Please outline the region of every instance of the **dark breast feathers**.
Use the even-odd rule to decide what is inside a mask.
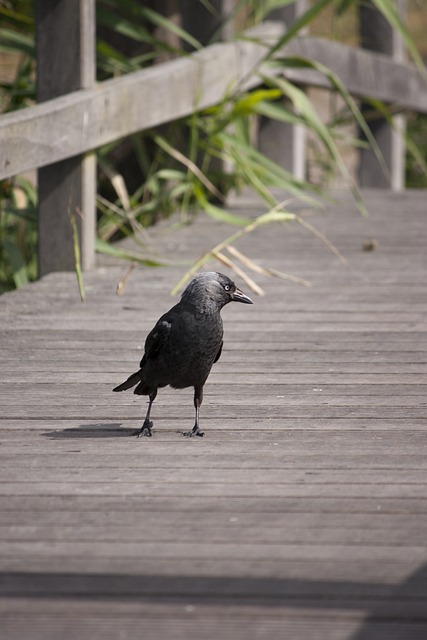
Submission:
[[[145,345],[145,354],[140,363],[142,380],[149,381],[149,387],[163,387],[169,385],[178,389],[198,385],[203,385],[209,375],[212,365],[219,358],[222,346],[223,330],[221,315],[217,314],[205,314],[195,313],[193,309],[185,309],[179,308],[179,314],[174,306],[170,311],[162,316],[148,336]]]

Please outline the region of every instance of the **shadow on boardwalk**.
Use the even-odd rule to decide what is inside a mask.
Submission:
[[[60,600],[65,603],[69,600],[80,599],[107,602],[133,601],[148,605],[160,602],[164,604],[183,605],[192,610],[201,607],[207,610],[226,611],[231,608],[239,610],[245,627],[245,610],[259,610],[290,609],[318,608],[324,611],[330,609],[340,616],[339,612],[363,611],[367,619],[351,637],[352,640],[369,640],[386,637],[396,640],[422,640],[425,636],[425,586],[427,579],[427,564],[400,585],[390,585],[354,582],[324,582],[292,580],[221,577],[136,575],[56,573],[15,572],[0,574],[0,597],[8,598]],[[410,600],[412,604],[411,608],[401,606]]]
[[[103,423],[83,424],[78,427],[54,431],[49,431],[43,434],[46,437],[56,439],[71,438],[69,439],[90,438],[113,438],[131,436],[135,433],[135,429],[123,428],[121,422],[113,423]]]

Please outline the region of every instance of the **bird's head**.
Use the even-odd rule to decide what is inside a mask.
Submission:
[[[216,272],[201,272],[191,281],[182,294],[182,301],[188,303],[204,305],[209,301],[214,303],[220,309],[231,301],[253,304],[251,298],[238,289],[233,281],[223,274]]]

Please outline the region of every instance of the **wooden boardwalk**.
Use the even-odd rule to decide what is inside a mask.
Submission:
[[[179,433],[193,425],[192,391],[162,390],[153,408],[154,438],[136,439],[127,436],[141,424],[146,402],[129,393],[117,395],[110,392],[138,363],[145,336],[159,315],[171,305],[168,293],[184,268],[140,269],[131,278],[124,298],[115,296],[115,284],[125,267],[106,264],[86,276],[88,303],[80,304],[73,274],[52,274],[34,285],[0,298],[0,639],[5,640],[217,640],[426,640],[427,632],[427,194],[366,193],[371,218],[363,219],[348,198],[328,213],[307,218],[325,232],[350,261],[350,268],[343,266],[319,240],[298,225],[265,228],[236,245],[259,262],[313,281],[310,288],[266,278],[257,279],[267,292],[252,305],[230,305],[224,310],[225,348],[206,385],[201,417],[205,438],[185,439]],[[170,256],[198,255],[231,230],[202,217],[192,228],[154,233]],[[365,240],[376,240],[376,250],[363,251]]]

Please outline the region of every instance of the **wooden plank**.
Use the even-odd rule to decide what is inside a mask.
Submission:
[[[378,513],[393,515],[411,515],[418,516],[426,513],[427,502],[426,498],[416,498],[409,501],[405,498],[381,499],[374,497],[359,497],[356,501],[346,497],[328,497],[316,496],[311,498],[298,496],[288,497],[258,497],[213,496],[208,499],[204,496],[185,496],[181,501],[173,497],[149,495],[142,496],[106,495],[75,495],[68,493],[61,495],[52,495],[48,494],[8,496],[0,495],[0,505],[6,505],[6,510],[23,510],[29,512],[30,517],[34,507],[41,511],[45,509],[56,511],[72,511],[77,513],[89,511],[102,513],[106,511],[116,513],[119,520],[123,512],[134,511],[143,519],[146,512],[158,513],[160,522],[163,513],[186,512],[189,519],[197,518],[209,508],[212,513],[225,514],[229,517],[237,517],[242,513],[255,513],[261,521],[265,514],[281,512],[291,514],[298,519],[300,514],[312,513],[316,515],[320,523],[335,517],[335,514],[364,514],[374,519]],[[423,560],[421,548],[418,554],[407,560],[416,565]],[[342,562],[356,560],[343,557]],[[32,553],[28,552],[26,556],[30,562]],[[13,556],[19,558],[19,549]],[[303,555],[301,561],[307,560]],[[405,563],[405,557],[400,558]],[[112,554],[111,558],[117,557]]]
[[[422,363],[368,363],[349,362],[347,369],[344,363],[330,363],[326,368],[324,362],[299,362],[297,367],[295,361],[281,364],[263,359],[263,364],[268,366],[269,376],[278,376],[270,379],[287,383],[292,379],[295,383],[321,384],[335,382],[342,382],[341,374],[345,373],[350,384],[375,382],[379,384],[396,383],[408,384],[419,380],[419,376],[426,373],[426,365]],[[12,354],[2,360],[6,370],[0,372],[0,382],[15,382],[24,381],[29,374],[43,374],[44,382],[56,382],[60,376],[63,381],[76,382],[91,382],[96,375],[101,382],[110,380],[112,374],[115,380],[121,374],[125,375],[136,361],[132,353],[126,358],[109,359],[109,369],[97,362],[89,360],[83,356],[78,360],[71,360],[67,367],[60,359],[39,363],[33,360],[26,363],[17,363]],[[210,382],[215,383],[220,375],[222,381],[232,385],[237,379],[241,382],[246,379],[253,382],[263,376],[259,371],[260,359],[254,356],[241,361],[236,353],[233,361],[228,353],[226,360],[215,367],[211,374]],[[82,364],[86,366],[82,372]]]
[[[54,640],[59,633],[64,640],[74,640],[87,636],[95,640],[113,640],[119,636],[125,622],[131,637],[137,637],[143,623],[146,640],[156,640],[160,637],[175,640],[193,640],[220,636],[226,640],[257,640],[261,637],[298,637],[311,640],[347,638],[356,637],[359,629],[373,640],[380,638],[391,638],[398,633],[404,638],[423,640],[425,628],[421,622],[406,621],[398,624],[394,621],[378,619],[364,621],[361,611],[341,612],[339,607],[330,610],[328,615],[320,613],[307,601],[303,618],[300,607],[304,607],[304,600],[299,600],[282,609],[275,603],[266,608],[263,603],[239,602],[232,598],[222,599],[210,598],[206,602],[190,599],[195,604],[187,604],[179,599],[167,605],[143,600],[139,605],[134,599],[134,604],[103,603],[85,605],[76,597],[71,600],[69,612],[60,601],[55,605],[54,626],[50,627],[49,622],[43,614],[38,614],[28,597],[23,602],[24,608],[29,602],[28,617],[23,619],[11,613],[5,618],[8,632],[13,633],[13,637],[22,637],[29,631],[33,640]],[[336,633],[330,634],[331,620],[336,620]],[[76,626],[70,628],[70,620]],[[169,609],[171,618],[165,614]]]
[[[261,466],[257,469],[206,469],[198,484],[211,486],[222,482],[238,493],[242,493],[240,485],[250,485],[251,480],[257,485],[263,486],[263,490],[268,486],[281,485],[282,490],[285,485],[294,491],[296,486],[300,484],[309,485],[311,490],[331,491],[330,485],[336,485],[341,482],[347,491],[364,491],[363,486],[367,486],[367,491],[383,492],[390,491],[391,485],[402,485],[408,492],[413,484],[425,490],[427,482],[424,469],[382,470],[381,487],[375,487],[378,483],[378,471],[369,469],[365,471],[361,480],[359,470],[349,469],[345,474],[342,469],[326,469],[312,473],[305,470],[285,469],[280,470],[279,466]],[[6,484],[15,482],[19,485],[29,483],[57,483],[79,484],[86,481],[94,486],[108,479],[108,474],[97,468],[85,468],[83,472],[78,473],[75,469],[61,469],[55,468],[47,470],[33,466],[26,469],[25,482],[22,481],[22,465],[6,471],[0,470],[0,482]],[[166,470],[159,466],[150,468],[150,476],[149,483],[157,483],[169,489],[169,485],[188,484],[194,480],[194,473],[192,469],[175,467]],[[140,469],[136,463],[134,468],[122,470],[119,483],[115,478],[115,484],[122,489],[122,484],[130,483],[139,490]],[[413,497],[419,497],[414,492]],[[321,489],[316,485],[322,485]]]
[[[404,548],[373,545],[352,545],[318,544],[306,545],[298,543],[294,544],[274,544],[260,543],[256,545],[222,541],[219,545],[210,541],[192,539],[177,541],[167,544],[142,538],[141,540],[128,540],[126,546],[116,539],[114,543],[93,541],[88,542],[75,540],[70,550],[78,555],[107,557],[110,552],[127,557],[137,556],[141,557],[160,556],[171,559],[188,557],[191,553],[194,559],[210,556],[213,560],[218,557],[245,560],[249,555],[258,560],[281,560],[303,558],[309,561],[325,561],[362,560],[366,561],[374,556],[377,561],[387,562],[394,558],[401,561],[405,559],[405,554],[409,561],[417,560],[422,563],[425,558],[424,545],[409,545]],[[66,541],[59,541],[52,545],[51,541],[38,540],[27,542],[7,542],[3,544],[5,554],[21,553],[40,557],[52,555],[64,556],[71,545]]]
[[[132,559],[120,558],[120,563],[123,570],[122,574],[137,575],[143,572],[150,575],[169,576],[176,574],[184,576],[221,576],[232,575],[237,577],[247,575],[244,569],[239,562],[230,558],[224,560],[220,558],[213,561],[208,558],[201,559],[196,565],[189,567],[185,560],[176,557],[173,561],[159,558],[143,559],[136,558]],[[250,562],[250,571],[252,576],[262,578],[274,574],[277,578],[288,579],[315,580],[342,581],[343,566],[328,560],[310,564],[301,559],[287,559],[285,560],[259,560]],[[414,589],[423,586],[422,576],[416,577],[416,563],[395,562],[385,571],[371,562],[358,559],[359,561],[349,560],[343,561],[348,576],[348,580],[365,584],[374,583],[381,585],[404,583],[410,573],[415,572],[413,579]],[[53,557],[40,560],[27,557],[27,566],[14,555],[15,573],[24,572],[31,574],[41,572],[53,574],[57,572],[69,572],[74,575],[79,572],[92,572],[96,574],[102,573],[103,558],[87,558],[75,554],[62,558]],[[112,557],[110,567],[111,577],[116,568],[116,558]],[[0,597],[0,609],[2,613],[7,607]],[[12,608],[15,603],[11,596],[9,600]],[[54,603],[49,603],[51,609]]]
[[[189,467],[188,450],[170,446],[171,440],[160,443],[146,451],[143,444],[134,444],[139,441],[134,438],[117,439],[118,423],[102,425],[101,437],[86,437],[82,431],[101,430],[101,425],[89,421],[73,429],[71,421],[62,420],[56,423],[58,430],[54,439],[48,431],[43,441],[36,429],[28,429],[28,444],[24,453],[17,438],[10,442],[5,441],[1,459],[10,466],[14,460],[18,467],[39,465],[51,470],[58,464],[51,452],[56,448],[58,458],[65,469],[77,467],[82,470],[96,468],[122,469],[126,466],[149,470],[163,468],[179,469]],[[233,461],[237,469],[266,468],[306,469],[308,477],[317,469],[345,470],[375,470],[379,475],[388,470],[426,470],[427,463],[422,454],[414,453],[397,454],[393,451],[384,451],[380,457],[373,450],[338,452],[331,451],[329,456],[310,447],[305,451],[288,451],[287,447],[279,447],[274,432],[269,430],[267,438],[260,438],[258,434],[248,434],[236,440],[233,433],[228,437],[215,437],[209,447],[203,447],[203,455],[191,464],[195,471],[206,468],[220,470],[233,467]],[[258,439],[263,459],[255,468],[250,454],[253,450],[253,442]],[[379,433],[369,434],[366,438],[367,446],[375,439],[380,440]],[[72,448],[72,440],[78,440],[79,436],[84,439],[84,446]],[[61,439],[61,432],[63,440],[67,440],[62,448],[55,440]],[[318,430],[328,424],[322,421],[314,427]],[[7,509],[7,501],[2,504],[2,510]],[[394,436],[391,428],[386,437]],[[291,428],[288,439],[294,438]],[[341,433],[339,422],[335,431]],[[50,427],[45,421],[45,430]],[[294,436],[301,435],[298,429]],[[346,438],[348,434],[343,434],[342,441]],[[98,446],[98,457],[94,455]]]
[[[142,496],[153,494],[160,498],[165,497],[178,499],[180,495],[207,499],[213,497],[221,496],[225,498],[232,497],[247,498],[245,497],[294,498],[303,500],[307,498],[345,498],[355,500],[368,497],[374,491],[376,500],[425,498],[426,492],[425,483],[403,484],[396,479],[396,483],[387,485],[376,485],[374,490],[370,484],[347,484],[328,483],[314,485],[283,483],[279,479],[271,484],[258,482],[253,485],[243,481],[243,474],[240,474],[242,481],[231,483],[216,481],[208,482],[180,481],[179,485],[174,482],[159,482],[147,480],[143,483],[113,482],[98,474],[98,480],[89,484],[85,481],[74,480],[73,482],[59,481],[54,483],[38,481],[20,482],[0,482],[0,495],[10,495],[12,491],[16,496],[25,495],[58,495],[105,496],[113,492],[116,497],[127,496]]]
[[[207,405],[220,402],[222,407],[246,405],[250,397],[257,406],[278,407],[287,407],[301,403],[302,399],[310,400],[311,404],[330,404],[334,406],[361,406],[369,400],[370,407],[387,405],[398,407],[426,407],[422,400],[426,397],[427,385],[384,385],[345,385],[322,384],[323,386],[271,384],[267,381],[265,391],[262,383],[254,384],[234,385],[220,384],[207,386],[205,401]],[[73,384],[73,392],[69,391],[66,405],[75,403],[77,397],[81,399],[81,405],[90,404],[95,395],[99,404],[109,405],[134,403],[137,401],[131,394],[123,395],[118,399],[111,395],[112,388],[117,382],[117,377],[111,376],[111,383],[100,385],[99,383]],[[52,406],[61,405],[61,397],[66,393],[69,382],[61,384],[47,383],[45,389],[40,385],[34,385],[32,391],[27,393],[27,401],[29,405],[37,406],[37,397],[49,400]],[[164,405],[188,404],[189,393],[160,393],[157,405]],[[28,384],[29,383],[15,383],[4,402],[4,407],[15,406]],[[228,388],[233,396],[222,404],[221,399]],[[141,408],[146,400],[142,399],[140,403]]]
[[[177,526],[183,539],[190,539],[192,535],[202,539],[208,536],[214,544],[220,544],[225,540],[236,543],[250,545],[254,539],[263,544],[302,544],[309,545],[322,543],[350,545],[378,545],[381,539],[384,545],[400,547],[423,545],[424,539],[419,525],[409,532],[407,526],[399,530],[395,527],[371,530],[363,526],[323,528],[315,525],[301,530],[300,525],[258,526],[245,525],[245,514],[238,516],[236,521],[243,524],[234,527],[228,522],[218,526],[218,517],[209,525],[195,525],[186,515],[186,521],[182,522],[183,518],[175,516],[169,519],[162,515],[162,525],[156,525],[160,515],[152,514],[152,518],[144,515],[145,524],[141,526],[136,518],[128,524],[109,524],[105,522],[88,525],[62,524],[62,520],[83,520],[79,512],[66,512],[67,519],[61,513],[55,523],[38,525],[37,514],[33,514],[34,524],[30,525],[18,525],[14,523],[8,526],[1,526],[0,534],[4,543],[18,543],[22,546],[37,537],[51,543],[64,542],[70,545],[70,552],[77,556],[79,550],[73,548],[75,540],[88,544],[95,539],[102,543],[115,543],[119,539],[132,538],[132,531],[138,527],[141,538],[150,537],[152,529],[156,527],[158,543],[171,544],[175,538],[173,531]],[[120,520],[128,521],[127,514],[121,514]],[[206,514],[201,513],[199,518],[205,520]],[[420,591],[420,595],[427,596],[426,591]],[[27,520],[32,514],[26,512]],[[115,513],[116,523],[119,516]],[[269,519],[265,518],[267,524]]]
[[[351,371],[356,368],[360,371],[368,371],[371,364],[386,367],[389,373],[396,372],[408,366],[421,368],[420,374],[425,372],[425,353],[407,350],[380,352],[348,350],[332,351],[318,351],[314,352],[309,350],[300,351],[292,349],[292,359],[278,362],[277,355],[274,351],[263,351],[261,364],[285,368],[279,370],[304,371],[308,366],[314,374],[319,368],[323,371],[333,369],[339,372],[344,373],[339,369],[348,363]],[[81,364],[87,365],[89,372],[93,366],[104,366],[104,370],[108,369],[118,374],[127,372],[138,360],[141,356],[141,351],[138,347],[134,348],[127,353],[116,349],[111,351],[99,345],[99,349],[89,352],[83,349],[79,350],[71,350],[67,355],[67,371],[78,370]],[[223,369],[225,362],[230,365],[228,369],[231,373],[244,367],[248,370],[258,369],[260,362],[260,350],[243,353],[237,349],[232,351],[227,348],[226,360],[222,358],[213,372]],[[49,368],[52,362],[52,371],[63,368],[63,356],[58,351],[50,350],[48,364],[42,357],[46,350],[42,344],[39,348],[32,346],[25,346],[27,357],[30,363],[28,373],[40,362],[42,368]],[[8,347],[6,351],[5,365],[18,363],[17,349]],[[17,372],[22,367],[18,364]]]
[[[200,603],[213,597],[223,600],[236,597],[238,591],[241,598],[257,606],[255,599],[258,586],[258,604],[263,603],[274,607],[275,598],[286,598],[294,591],[294,607],[304,606],[303,599],[311,600],[311,606],[315,606],[315,599],[319,597],[322,586],[321,581],[301,581],[289,579],[247,579],[246,586],[242,585],[243,577],[229,578],[227,584],[225,576],[208,578],[201,576],[183,576],[174,580],[163,576],[141,576],[127,575],[118,577],[109,584],[108,575],[92,575],[84,582],[79,575],[63,573],[49,576],[34,575],[12,573],[8,574],[9,589],[5,592],[11,597],[17,597],[21,591],[23,597],[30,597],[37,590],[49,597],[55,592],[63,597],[82,597],[93,598],[95,590],[104,596],[117,597],[121,590],[130,601],[139,596],[142,600],[150,596],[150,586],[153,600],[160,600],[167,595],[167,589],[174,591],[174,599],[194,598]],[[348,600],[346,609],[350,611],[361,607],[366,608],[369,598],[383,598],[387,596],[393,601],[403,617],[412,613],[414,619],[422,619],[422,611],[423,591],[418,597],[413,593],[409,596],[408,591],[401,593],[401,602],[397,594],[393,599],[393,586],[365,585],[358,584],[342,585],[332,582],[324,587],[324,596],[327,600],[324,609],[343,607],[341,600]],[[391,611],[383,617],[393,619]],[[407,600],[405,608],[404,603],[405,595]],[[365,596],[361,595],[365,587]],[[359,607],[355,604],[359,599]]]
[[[313,386],[319,391],[329,391],[331,384],[338,385],[338,392],[346,385],[351,385],[351,393],[365,391],[368,385],[376,385],[368,389],[373,391],[377,386],[404,385],[409,393],[420,394],[424,392],[425,384],[418,383],[421,375],[426,373],[425,364],[410,373],[406,373],[404,365],[402,373],[397,372],[401,365],[397,366],[393,374],[388,366],[379,379],[380,368],[376,368],[375,372],[367,365],[359,372],[353,374],[337,370],[325,373],[323,366],[311,367],[308,373],[301,373],[302,365],[295,373],[295,364],[288,366],[289,370],[286,374],[280,365],[270,366],[268,374],[259,373],[257,365],[249,369],[249,362],[243,364],[233,363],[232,367],[228,357],[222,368],[217,367],[211,374],[209,385],[244,385],[243,392],[247,385],[264,384],[273,385],[286,385],[286,391],[292,393],[296,390],[313,391]],[[111,367],[111,372],[102,369],[99,364],[86,366],[83,373],[80,365],[65,369],[64,364],[52,363],[40,365],[33,363],[28,366],[17,367],[12,373],[0,372],[0,384],[20,383],[24,384],[30,372],[38,375],[43,374],[43,383],[56,384],[59,377],[63,383],[91,384],[97,381],[109,386],[115,383],[120,375],[128,375],[131,364],[115,362]],[[346,382],[342,378],[342,373],[346,373]],[[138,362],[133,360],[133,365],[137,366]],[[221,389],[214,389],[219,394]],[[241,392],[238,387],[235,392]],[[258,359],[255,364],[260,364]]]
[[[419,535],[423,526],[427,526],[427,515],[403,514],[379,514],[373,519],[370,514],[358,513],[335,514],[333,523],[319,522],[318,514],[302,513],[296,518],[291,518],[288,513],[265,513],[265,522],[275,533],[285,530],[290,532],[311,535],[318,530],[326,536],[333,534],[334,530],[342,532],[357,531],[356,536],[361,532],[374,536],[384,531],[391,536],[398,535],[407,529],[415,536]],[[77,525],[87,532],[93,528],[103,529],[103,536],[109,537],[111,534],[107,527],[129,527],[140,526],[141,515],[132,510],[121,512],[119,523],[116,511],[94,512],[79,509],[77,505],[70,505],[68,510],[56,510],[35,508],[22,511],[2,510],[2,528],[7,529],[13,537],[16,531],[20,537],[31,536],[31,525],[29,518],[33,518],[34,526],[53,528],[46,532],[46,538],[56,534],[56,527],[63,528],[71,538],[77,539],[69,528],[76,525],[76,514],[79,519]],[[218,532],[224,530],[224,535],[236,535],[236,530],[246,537],[246,530],[257,530],[259,536],[265,534],[257,512],[241,512],[235,518],[225,515],[220,518],[214,513],[207,510],[200,512],[200,522],[196,524],[199,529],[207,530],[214,526]],[[182,526],[186,529],[192,525],[187,512],[183,511],[174,513],[164,512],[160,524],[155,511],[146,509],[143,526],[147,529],[159,525],[163,535],[173,539],[173,526]],[[90,539],[94,537],[89,533]]]
[[[265,54],[265,48],[257,43],[255,39],[275,40],[282,33],[280,25],[267,23],[250,32],[255,40],[213,45],[184,59],[174,60],[155,67],[103,82],[94,89],[80,90],[28,109],[4,115],[0,119],[0,136],[2,151],[0,178],[4,178],[38,167],[89,151],[125,136],[190,114],[196,107],[201,109],[220,101],[231,86],[249,74]],[[312,58],[324,64],[337,74],[353,94],[360,97],[368,96],[389,102],[398,102],[403,107],[425,113],[427,102],[427,91],[424,80],[419,72],[406,64],[393,63],[385,56],[356,49],[321,39],[301,38],[287,46],[283,53]],[[295,82],[329,88],[329,82],[320,73],[304,70],[286,69],[286,76]],[[168,87],[169,100],[164,99],[164,87]],[[254,86],[260,81],[255,79],[251,81]]]
[[[315,60],[325,65],[341,79],[350,93],[357,97],[373,97],[388,103],[396,103],[404,107],[418,111],[420,107],[418,103],[424,93],[422,76],[417,73],[414,68],[406,64],[394,61],[384,54],[344,46],[337,42],[324,40],[320,38],[303,37],[292,41],[285,49],[286,54],[296,55]],[[309,71],[303,72],[287,71],[286,76],[295,82],[324,88],[329,88],[328,82],[317,73]],[[415,84],[411,91],[409,87],[409,76]],[[409,89],[410,94],[405,96],[399,92]]]

